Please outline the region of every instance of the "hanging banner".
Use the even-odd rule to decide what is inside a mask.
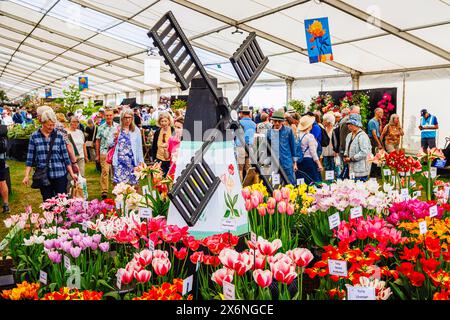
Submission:
[[[328,60],[333,60],[332,48],[331,44],[329,26],[327,17],[321,17],[323,18],[308,19],[304,21],[308,52],[310,63],[324,62]]]
[[[52,89],[50,88],[46,88],[45,91],[45,98],[51,98],[52,96]]]
[[[88,77],[86,76],[82,76],[84,77],[79,77],[79,91],[84,91],[88,90]]]
[[[144,61],[144,82],[145,84],[154,85],[158,85],[159,87],[160,81],[160,59],[157,57],[153,58],[149,57],[151,58],[146,58]]]

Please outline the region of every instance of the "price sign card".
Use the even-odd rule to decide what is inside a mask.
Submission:
[[[237,227],[237,223],[236,219],[230,218],[225,218],[227,219],[222,219],[222,221],[221,226],[222,230],[235,231]]]
[[[41,270],[40,271],[39,281],[45,285],[47,285],[47,273]]]
[[[121,289],[122,271],[122,270],[118,271],[116,275],[117,279],[116,281],[116,285],[119,290]]]
[[[329,273],[330,275],[343,276],[347,276],[347,261],[335,260],[329,259],[328,261]]]
[[[356,178],[354,172],[352,172],[349,174],[349,178],[352,180],[354,180]]]
[[[139,212],[141,219],[150,219],[152,217],[152,213],[151,208],[139,208]]]
[[[407,173],[406,171],[406,176],[411,176],[411,172],[409,170]]]
[[[235,286],[232,284],[226,281],[223,281],[223,293],[225,300],[235,300]]]
[[[330,230],[335,228],[339,226],[340,222],[340,219],[339,212],[336,212],[336,213],[329,216],[328,218],[330,229]]]
[[[70,266],[71,266],[69,257],[66,255],[64,255],[64,267],[68,270],[70,270]]]
[[[399,172],[399,175],[402,177],[406,176],[405,175],[405,173],[403,172]]]
[[[437,174],[437,167],[431,167],[430,170],[430,174],[432,179],[436,178]]]
[[[360,205],[359,207],[355,207],[350,210],[351,215],[351,219],[354,219],[362,216],[362,208]]]
[[[377,182],[377,179],[375,178],[370,178],[369,181],[373,182]]]
[[[305,182],[304,178],[300,178],[298,179],[297,180],[297,185],[301,185],[305,183]]]
[[[389,169],[384,169],[383,172],[384,176],[388,176],[391,175],[391,170]]]
[[[414,196],[416,198],[421,196],[421,192],[419,189],[417,192],[416,190],[413,194],[413,198]]]
[[[272,173],[272,184],[275,185],[279,185],[280,183],[280,174],[276,173]]]
[[[149,241],[149,249],[150,251],[154,251],[155,249],[155,245],[154,241],[150,240]]]
[[[347,286],[348,296],[348,300],[376,300],[375,293],[375,287],[361,287]]]
[[[420,234],[425,234],[427,231],[427,226],[426,221],[421,221],[420,223],[419,221],[419,226]]]
[[[431,207],[430,206],[429,211],[430,217],[432,218],[438,215],[438,209],[436,205],[435,205]]]
[[[193,286],[193,275],[190,275],[190,276],[183,280],[183,287],[182,294],[183,296],[191,291]]]
[[[149,189],[147,185],[143,186],[142,187],[142,191],[144,196],[148,194],[149,194]]]
[[[256,244],[257,241],[257,237],[255,233],[253,232],[251,232],[251,242],[254,244]]]
[[[330,170],[328,171],[326,171],[325,174],[325,180],[334,180],[335,177],[334,172],[335,171]]]
[[[409,192],[407,188],[402,188],[401,191],[401,196],[404,197],[409,197]]]

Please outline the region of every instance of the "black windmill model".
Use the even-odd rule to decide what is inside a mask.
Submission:
[[[234,130],[235,135],[241,142],[250,156],[252,164],[260,175],[267,188],[272,192],[272,186],[263,174],[253,155],[245,144],[243,130],[238,120],[238,114],[237,110],[241,105],[242,100],[268,63],[268,58],[264,56],[256,40],[255,34],[251,33],[230,59],[233,66],[243,86],[240,92],[230,105],[227,98],[223,97],[222,90],[217,87],[217,79],[210,77],[207,73],[184,33],[180,27],[173,14],[169,11],[160,19],[148,33],[157,48],[183,91],[190,88],[184,125],[185,131],[193,141],[203,141],[201,148],[197,151],[175,182],[172,189],[169,193],[169,197],[189,227],[194,226],[220,183],[220,178],[216,176],[204,159],[204,155],[213,142],[228,139],[233,139],[229,129]],[[193,126],[201,124],[201,134]],[[283,171],[282,173],[283,180],[287,181]],[[212,132],[205,137],[205,131]],[[186,141],[186,135],[182,141]]]

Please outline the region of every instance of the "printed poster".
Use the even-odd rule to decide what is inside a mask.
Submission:
[[[308,19],[304,21],[308,52],[310,63],[324,62],[328,60],[333,60],[332,48],[331,43],[329,26],[327,17],[321,17],[323,18]]]
[[[86,76],[82,76],[84,77],[79,77],[79,91],[84,91],[88,90],[88,77]]]

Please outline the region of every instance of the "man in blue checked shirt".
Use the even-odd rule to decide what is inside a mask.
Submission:
[[[256,126],[255,122],[251,119],[251,112],[248,106],[242,106],[240,113],[240,123],[244,131],[244,137],[246,145],[248,145],[250,150],[253,145],[254,137],[256,130]],[[236,137],[236,144],[237,158],[239,170],[241,181],[245,178],[245,174],[249,168],[250,164],[249,156],[246,152],[244,146],[242,146],[240,140]]]
[[[42,113],[41,118],[42,127],[34,132],[30,138],[26,163],[25,176],[22,183],[27,186],[29,185],[29,176],[31,171],[31,167],[42,168],[47,167],[47,173],[51,186],[41,187],[40,191],[44,201],[61,193],[62,194],[67,192],[67,171],[75,182],[77,182],[77,176],[72,169],[71,162],[68,152],[67,147],[62,134],[55,129],[55,125],[57,121],[55,113],[51,110],[47,110]],[[49,160],[47,165],[47,159],[49,152],[51,152]],[[53,139],[53,145],[50,151],[50,144]]]

